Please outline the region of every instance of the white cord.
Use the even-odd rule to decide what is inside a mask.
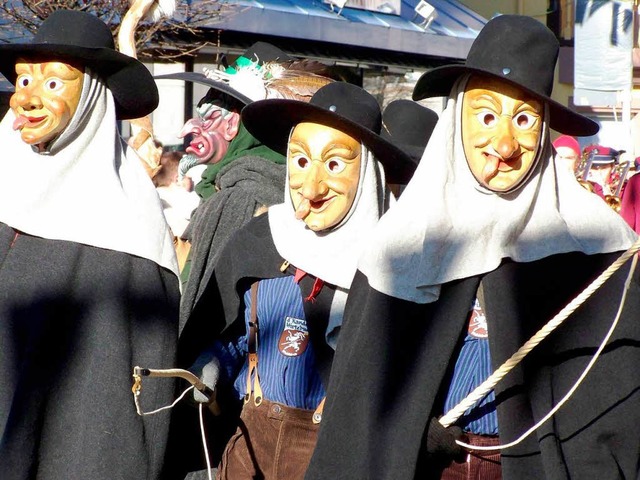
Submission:
[[[140,390],[139,389],[134,392],[134,402],[136,406],[137,413],[141,416],[146,415],[152,415],[164,410],[173,408],[187,393],[195,388],[192,384],[191,386],[186,389],[171,405],[165,406],[149,412],[143,412],[139,403]],[[204,425],[203,408],[203,403],[199,403],[199,419],[202,442],[204,451],[207,468],[208,480],[212,480],[211,468],[211,464],[209,456]]]
[[[637,241],[603,272],[575,298],[545,325],[515,353],[464,399],[438,420],[445,427],[450,426],[470,408],[474,406],[492,390],[499,381],[510,371],[534,348],[560,325],[628,260],[640,249],[640,236]]]
[[[212,480],[211,467],[205,431],[204,425],[203,412],[203,403],[199,403],[199,413],[200,427],[203,447],[206,461],[207,469],[208,480]]]
[[[478,446],[470,445],[458,440],[455,441],[459,445],[470,450],[483,451],[501,450],[512,447],[520,443],[543,424],[557,412],[572,395],[587,375],[595,363],[611,337],[619,321],[637,262],[637,255],[634,255],[629,273],[626,280],[621,299],[616,316],[608,332],[594,355],[583,372],[575,383],[567,393],[552,410],[545,415],[542,419],[517,439],[509,443],[496,446]]]
[[[134,400],[136,407],[137,412],[140,416],[147,415],[152,415],[164,410],[173,408],[188,392],[194,388],[194,386],[190,386],[170,405],[158,408],[158,409],[148,412],[143,412],[139,404],[139,392],[134,394]]]

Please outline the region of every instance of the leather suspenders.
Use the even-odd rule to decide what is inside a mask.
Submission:
[[[247,376],[247,386],[244,403],[248,403],[252,390],[254,394],[254,403],[257,407],[262,403],[263,395],[261,390],[257,368],[258,358],[257,356],[259,325],[257,313],[258,287],[259,282],[257,281],[251,285],[251,307],[249,324],[248,347],[248,358],[249,364]],[[252,377],[253,375],[253,389],[251,383]]]
[[[262,403],[263,397],[262,389],[261,389],[257,367],[258,363],[258,357],[257,352],[258,348],[259,322],[257,313],[258,293],[259,280],[251,284],[251,304],[249,324],[248,345],[248,357],[249,367],[248,365],[246,392],[244,400],[245,405],[250,399],[252,392],[254,397],[254,403],[257,407]],[[323,398],[312,415],[312,422],[316,424],[320,423],[326,397]]]

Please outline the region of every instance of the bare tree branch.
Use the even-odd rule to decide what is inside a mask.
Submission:
[[[219,22],[224,16],[233,12],[235,8],[216,0],[180,0],[172,18],[159,22],[143,20],[136,29],[136,45],[138,54],[141,59],[150,58],[175,60],[185,56],[192,56],[205,45],[203,43],[175,42],[171,39],[178,38],[187,39],[202,36],[207,26]],[[31,37],[45,18],[54,10],[63,9],[83,10],[91,13],[102,19],[110,27],[115,39],[118,33],[120,22],[130,5],[128,0],[93,0],[89,1],[73,0],[0,0],[0,42],[24,41],[24,37]]]

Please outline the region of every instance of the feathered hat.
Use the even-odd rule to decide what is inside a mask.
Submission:
[[[328,66],[316,62],[303,60],[295,60],[277,47],[265,42],[256,42],[229,66],[222,69],[204,69],[204,73],[184,72],[155,76],[156,79],[178,79],[201,84],[211,87],[206,96],[226,97],[245,106],[254,101],[269,98],[290,98],[303,100],[305,96],[310,98],[317,89],[334,80],[323,75]]]

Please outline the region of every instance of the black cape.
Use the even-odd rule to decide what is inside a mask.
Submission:
[[[469,309],[481,279],[476,276],[444,285],[439,300],[431,304],[417,304],[388,296],[370,288],[364,275],[358,272],[351,288],[335,358],[319,440],[305,479],[390,479],[439,478],[439,466],[429,462],[420,447],[429,418],[442,416],[444,399],[457,352],[465,332]],[[638,478],[640,443],[640,327],[640,294],[639,275],[636,269],[620,322],[599,360],[570,400],[546,423],[522,443],[502,452],[503,479],[543,479]],[[630,263],[626,263],[613,277],[497,385],[496,396],[501,444],[515,440],[553,407],[580,376],[614,320]],[[620,254],[590,256],[573,253],[552,256],[532,263],[505,262],[494,271],[482,276],[483,291],[493,366],[495,370]]]
[[[169,368],[175,365],[178,325],[179,282],[176,276],[151,261],[127,254],[66,241],[52,240],[20,234],[4,224],[0,224],[0,459],[0,476],[3,480],[132,479],[158,479],[162,471],[168,432],[168,412],[142,417],[136,414],[131,388],[133,367]],[[171,379],[149,379],[144,382],[141,397],[142,408],[147,411],[172,403],[176,386]]]

